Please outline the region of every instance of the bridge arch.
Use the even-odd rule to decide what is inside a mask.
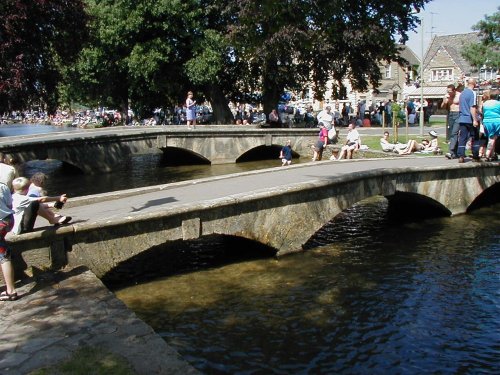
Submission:
[[[135,282],[142,282],[161,277],[165,277],[207,268],[218,267],[246,260],[269,258],[276,256],[276,251],[257,242],[234,236],[216,235],[209,235],[198,239],[185,241],[181,240],[169,241],[154,246],[119,263],[105,273],[101,278],[107,286],[118,287],[124,284],[129,285]]]
[[[79,174],[83,174],[84,172],[79,166],[69,162],[63,160],[49,159],[36,159],[32,160],[24,161],[24,165],[20,168],[23,170],[21,174],[19,170],[18,172],[21,175],[31,175],[26,171],[34,170],[38,170],[42,169],[46,171],[54,171],[59,170],[63,171],[63,173],[72,175]],[[15,166],[18,167],[18,165]]]
[[[411,218],[421,219],[434,217],[451,216],[451,211],[440,202],[428,196],[412,192],[403,192],[397,191],[392,195],[386,197],[389,202],[389,208],[390,214],[402,218],[413,217]]]
[[[244,152],[236,159],[236,163],[240,162],[251,161],[263,160],[276,159],[278,158],[283,145],[271,144],[273,145],[260,145],[249,149]],[[300,154],[292,149],[292,158],[299,158]]]
[[[500,181],[490,186],[486,186],[484,190],[477,196],[467,208],[467,212],[474,210],[481,207],[489,206],[493,204],[498,202],[500,195]]]
[[[182,165],[205,164],[211,164],[210,160],[204,156],[194,151],[188,149],[176,147],[166,147],[161,149],[163,153],[162,157],[164,162],[168,165]]]

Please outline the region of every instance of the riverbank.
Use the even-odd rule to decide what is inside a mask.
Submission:
[[[104,353],[111,353],[130,365],[135,374],[195,374],[199,372],[181,358],[153,329],[141,320],[108,290],[92,272],[81,266],[24,280],[16,286],[21,299],[11,302],[0,302],[0,313],[2,317],[0,328],[0,373],[4,375],[28,374],[39,369],[54,366],[72,357],[79,349],[87,347],[100,350]]]

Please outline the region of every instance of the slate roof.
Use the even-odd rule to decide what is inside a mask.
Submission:
[[[424,58],[424,69],[428,68],[429,65],[439,49],[441,48],[445,49],[453,60],[462,71],[470,74],[473,68],[461,55],[461,51],[465,45],[480,42],[479,33],[477,32],[470,32],[472,33],[447,35],[441,36],[434,36]]]
[[[406,45],[399,45],[400,52],[400,56],[407,60],[411,66],[419,65],[420,64],[420,60],[410,47]]]

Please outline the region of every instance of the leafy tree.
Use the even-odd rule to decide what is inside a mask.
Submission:
[[[86,23],[87,17],[81,0],[66,1],[62,0],[1,0],[0,8],[0,112],[24,109],[32,105],[39,104],[46,106],[49,112],[53,113],[57,107],[58,101],[58,95],[57,84],[61,78],[61,66],[72,61],[77,54],[86,36]]]
[[[154,107],[163,106],[177,102],[180,94],[185,95],[186,80],[183,64],[189,58],[191,39],[189,31],[193,29],[191,25],[199,12],[193,1],[163,0],[156,1],[148,0],[86,0],[92,20],[89,26],[91,35],[90,41],[82,51],[76,64],[69,67],[66,72],[67,91],[71,97],[90,103],[119,108],[126,113],[130,101],[135,111],[144,116],[149,115]]]
[[[429,0],[366,0],[353,2],[348,0],[318,0],[314,1],[292,0],[285,2],[277,0],[256,1],[252,0],[238,0],[227,3],[228,12],[233,15],[232,21],[228,28],[231,39],[241,60],[248,62],[248,73],[239,78],[244,81],[250,79],[260,83],[265,111],[268,112],[275,107],[284,89],[303,89],[311,82],[318,99],[321,99],[328,80],[332,78],[334,83],[332,88],[334,97],[343,97],[347,93],[343,83],[344,78],[348,78],[355,90],[366,90],[369,84],[376,87],[382,76],[377,63],[382,60],[404,62],[398,52],[396,42],[403,43],[408,39],[407,32],[417,26],[418,20],[415,10],[423,7]],[[399,35],[399,40],[395,40],[395,35]]]
[[[478,67],[485,65],[491,68],[500,68],[500,7],[498,7],[498,11],[490,16],[486,15],[484,20],[479,21],[476,25],[473,26],[473,30],[479,31],[481,43],[477,44],[473,44],[466,46],[462,52],[465,59],[472,65]]]
[[[198,18],[198,22],[192,31],[192,35],[190,59],[184,63],[184,70],[187,77],[204,95],[211,103],[216,123],[226,124],[233,122],[233,116],[229,109],[228,100],[249,102],[252,90],[248,87],[238,87],[239,78],[245,71],[245,64],[240,61],[232,44],[227,32],[228,26],[232,21],[232,15],[226,12],[228,0],[214,2],[210,0],[201,0],[198,7],[203,10],[202,16]]]
[[[378,61],[385,60],[403,62],[397,50],[396,42],[403,43],[407,40],[407,32],[419,24],[414,9],[424,6],[429,0],[366,0],[355,2],[344,0],[220,0],[216,2],[208,0],[86,0],[92,20],[90,26],[92,39],[81,53],[78,63],[66,70],[70,88],[67,92],[75,97],[125,109],[131,100],[134,108],[146,113],[156,106],[165,106],[184,100],[186,91],[194,90],[198,99],[201,93],[210,100],[219,122],[227,122],[232,119],[228,106],[228,99],[243,101],[262,100],[266,113],[275,107],[285,89],[297,91],[304,90],[311,84],[319,100],[329,79],[334,78],[333,92],[335,97],[343,97],[347,94],[342,80],[348,78],[355,90],[365,90],[370,84],[376,87],[381,77]]]

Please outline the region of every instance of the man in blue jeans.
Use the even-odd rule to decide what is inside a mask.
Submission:
[[[476,80],[474,78],[470,78],[467,82],[467,86],[461,94],[459,100],[459,122],[460,126],[457,153],[459,163],[464,163],[465,159],[465,155],[466,145],[469,138],[473,137],[471,145],[473,161],[480,162],[479,153],[479,143],[474,139],[475,127],[479,126],[475,104],[475,95],[473,90],[476,84]]]

